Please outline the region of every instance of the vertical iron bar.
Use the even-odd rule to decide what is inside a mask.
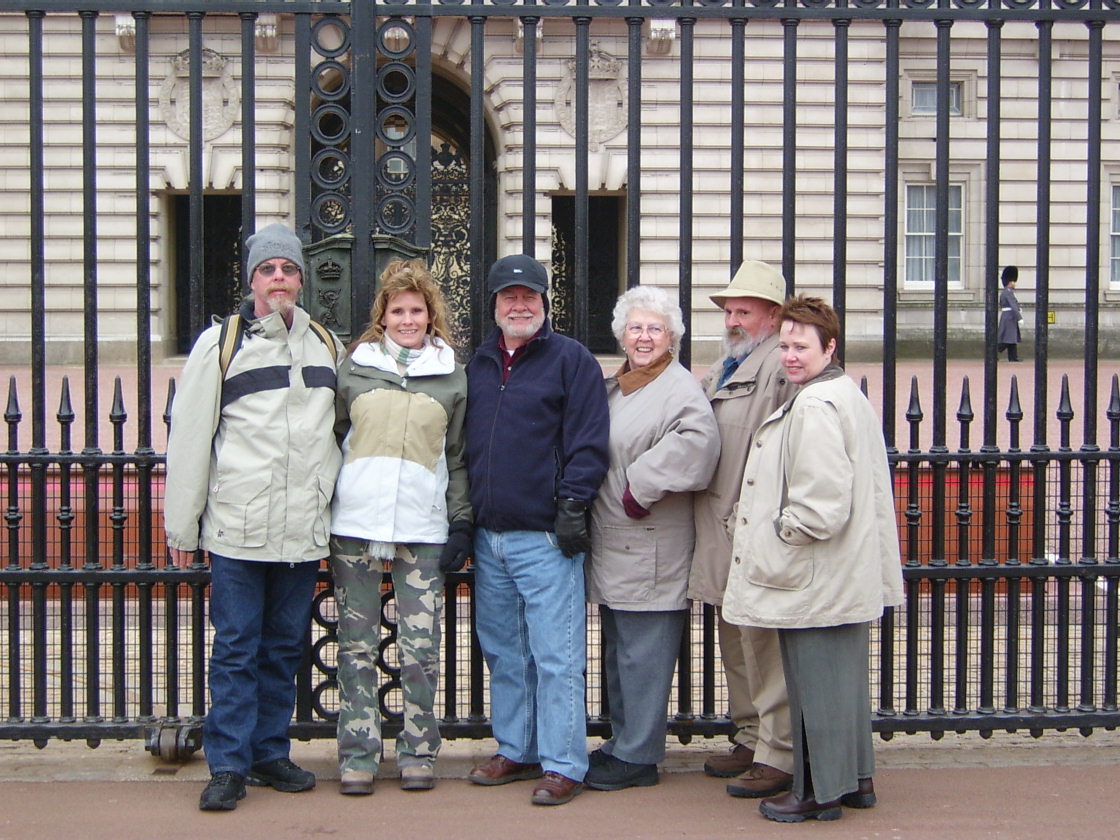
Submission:
[[[85,444],[83,451],[85,534],[84,569],[94,571],[103,569],[99,557],[99,528],[100,520],[98,475],[99,469],[98,420],[97,281],[97,197],[96,82],[96,11],[82,11],[83,133],[83,197],[85,366]],[[100,588],[98,583],[87,583],[85,587],[86,655],[86,719],[92,722],[101,720],[100,702],[101,682],[100,659]]]
[[[642,33],[643,17],[627,17],[626,21],[628,30],[628,61],[627,66],[628,88],[626,216],[626,288],[632,288],[640,283],[641,266],[640,260],[641,178],[641,87],[642,73],[641,69]],[[691,328],[686,338],[691,342]]]
[[[431,165],[432,110],[432,17],[428,14],[418,13],[414,17],[417,42],[416,57],[416,77],[414,115],[416,122],[416,152],[414,156],[417,170],[415,193],[415,244],[428,252],[427,262],[431,262],[430,250],[432,242],[432,169]]]
[[[8,717],[12,720],[22,720],[22,688],[20,655],[22,651],[21,641],[21,609],[20,586],[18,582],[8,582],[6,586],[8,626],[7,634],[8,684]],[[20,494],[19,461],[12,460],[7,463],[7,506],[5,512],[5,522],[8,540],[8,561],[6,567],[7,571],[18,571],[20,567],[20,526],[22,515],[19,505]],[[8,456],[19,455],[19,440],[18,429],[22,416],[19,406],[15,375],[10,375],[9,380],[8,398],[4,418],[8,428]]]
[[[114,382],[114,393],[110,416],[110,420],[113,427],[113,454],[115,458],[111,468],[112,482],[112,506],[110,517],[112,548],[112,570],[122,573],[126,567],[124,556],[124,532],[127,521],[125,502],[124,426],[127,418],[124,408],[121,377],[117,376]],[[127,618],[124,580],[115,579],[111,588],[111,632],[112,646],[111,655],[113,682],[112,690],[113,704],[113,720],[119,722],[127,720],[126,699],[127,679],[126,664],[128,660],[126,642]]]
[[[841,360],[845,359],[846,315],[847,243],[848,233],[847,221],[848,141],[848,37],[851,20],[846,18],[833,20],[834,31],[835,55],[833,65],[835,78],[833,91],[834,99],[833,221],[833,279],[832,288],[833,306],[838,316],[840,329],[837,341],[836,356]],[[838,5],[844,5],[846,0],[838,0]]]
[[[481,723],[486,721],[485,708],[485,690],[484,659],[478,639],[477,626],[477,592],[475,586],[475,578],[473,574],[468,581],[469,593],[471,607],[470,614],[470,642],[471,648],[469,682],[469,707],[468,720],[473,723]]]
[[[73,602],[74,584],[65,581],[60,584],[59,605],[59,618],[60,722],[73,722],[75,718],[74,606]],[[72,469],[69,460],[61,460],[58,469],[59,504],[57,517],[59,530],[59,571],[73,571],[72,559],[73,525],[75,517],[72,501]],[[72,455],[72,429],[75,418],[71,402],[68,376],[63,376],[59,409],[56,416],[58,421],[60,439],[59,456]]]
[[[351,279],[369,276],[372,271],[370,232],[370,219],[374,190],[371,182],[374,154],[371,110],[374,94],[368,82],[376,76],[371,53],[374,24],[370,3],[357,3],[352,5],[351,49],[351,143],[352,147],[350,176],[352,221],[354,236],[351,264]],[[305,245],[313,240],[313,228],[311,217],[311,116],[310,112],[311,70],[311,15],[297,12],[294,16],[294,114],[293,155],[296,175],[293,188],[295,232]],[[244,232],[255,230],[255,204],[243,220]],[[355,313],[363,311],[352,297],[350,312]],[[251,278],[245,275],[243,281],[247,289]],[[368,163],[364,166],[354,165],[359,160]],[[243,248],[243,256],[247,261],[248,251]]]
[[[1048,329],[1050,248],[1052,132],[1052,41],[1053,21],[1044,20],[1035,23],[1039,31],[1038,48],[1038,91],[1036,203],[1037,214],[1035,235],[1036,239],[1036,275],[1037,283],[1035,313],[1035,361],[1034,444],[1030,451],[1045,452],[1046,428]],[[1041,545],[1035,545],[1036,553]]]
[[[701,640],[702,686],[701,715],[704,719],[715,719],[716,715],[715,697],[716,691],[716,670],[718,666],[716,656],[716,622],[714,606],[709,604],[701,604]]]
[[[472,347],[478,346],[484,337],[486,320],[494,314],[483,312],[488,298],[484,289],[485,219],[485,121],[484,117],[485,87],[485,16],[470,16],[469,20],[471,28],[470,162],[469,167],[469,238],[471,293]],[[535,165],[535,161],[524,161],[525,166]],[[472,4],[479,4],[482,0],[472,0]],[[499,257],[503,249],[499,243]],[[535,257],[535,250],[528,255]]]
[[[729,239],[730,253],[729,278],[737,271],[744,258],[744,184],[745,140],[745,31],[747,23],[746,18],[732,18],[730,22],[731,32],[731,101],[729,118],[730,126],[730,186]]]
[[[899,221],[899,121],[900,37],[901,19],[892,18],[884,21],[886,32],[885,109],[884,198],[884,257],[883,324],[884,344],[883,355],[883,430],[889,453],[896,451],[895,427],[897,375],[898,257]]]
[[[575,26],[575,149],[574,246],[573,337],[586,347],[589,337],[589,91],[590,31],[591,17],[578,16],[573,19]]]
[[[152,555],[153,533],[153,470],[151,378],[151,219],[149,98],[150,50],[150,11],[133,12],[136,28],[134,109],[136,149],[137,329],[137,403],[138,407],[136,484],[138,551],[136,567],[140,572],[155,569]],[[137,596],[138,670],[138,712],[141,720],[151,720],[154,708],[152,594],[152,583],[139,583]]]
[[[522,252],[531,255],[535,253],[536,236],[536,122],[537,100],[536,96],[537,36],[540,19],[536,17],[525,17],[521,19],[523,26],[522,95],[524,102],[523,136],[522,191]]]
[[[796,287],[796,187],[797,111],[797,29],[799,21],[795,19],[783,19],[783,118],[782,227],[782,271],[787,287],[787,294],[793,294]]]
[[[930,681],[929,691],[930,699],[929,715],[944,716],[946,712],[944,698],[945,691],[946,609],[946,588],[947,580],[943,578],[931,578],[930,612],[930,655],[929,659]]]
[[[988,20],[987,25],[987,94],[985,208],[984,310],[984,344],[983,441],[980,449],[983,474],[981,564],[994,564],[996,547],[996,485],[999,447],[996,439],[997,421],[997,370],[995,348],[997,343],[999,254],[1001,119],[1001,57],[1002,21]]]
[[[1097,422],[1101,237],[1101,195],[1103,94],[1103,21],[1088,21],[1089,33],[1087,121],[1086,277],[1083,385],[1082,504],[1081,548],[1079,562],[1090,565],[1097,564],[1097,519],[1098,503],[1097,487],[1099,460],[1095,457],[1100,451],[1097,440]]]
[[[937,38],[937,89],[935,153],[935,215],[933,337],[932,444],[930,448],[932,475],[932,552],[931,565],[945,565],[945,536],[946,522],[945,495],[947,464],[943,456],[947,456],[947,328],[949,265],[948,243],[949,229],[950,161],[950,125],[951,21],[939,20],[935,22]]]
[[[680,129],[680,192],[678,301],[685,324],[691,324],[691,307],[693,264],[693,212],[694,206],[693,183],[694,119],[694,48],[695,18],[681,18],[679,22],[680,30]],[[682,342],[679,362],[687,368],[691,368],[691,341]]]
[[[1113,572],[1120,563],[1120,377],[1114,374],[1111,380],[1110,397],[1106,415],[1109,422],[1108,475],[1108,500],[1105,510],[1106,536],[1107,543],[1105,563]],[[1120,614],[1118,607],[1120,592],[1120,577],[1109,576],[1105,597],[1105,616],[1104,665],[1102,695],[1102,708],[1107,711],[1117,710],[1118,688],[1118,663],[1120,659]]]
[[[31,457],[31,569],[47,569],[47,484],[46,463],[33,458],[47,454],[45,427],[45,257],[43,47],[43,12],[28,11],[29,45],[28,83],[29,87],[29,136],[31,312],[31,418],[32,436]],[[33,719],[40,722],[47,720],[47,671],[46,590],[44,584],[33,587]],[[18,465],[9,465],[9,513],[15,516],[7,524],[16,526],[9,532],[9,568],[17,568],[20,564],[18,489]],[[9,640],[15,661],[11,663],[13,671],[18,669],[18,636]],[[9,599],[20,590],[17,585],[8,586]],[[18,452],[18,441],[10,440],[10,449]],[[9,602],[9,611],[18,617],[19,610]],[[10,385],[13,400],[15,396],[14,378]]]
[[[255,110],[256,101],[255,74],[255,27],[257,12],[241,12],[241,151],[242,163],[241,228],[239,241],[244,243],[247,233],[255,230],[256,198],[256,133]],[[247,269],[248,249],[242,248],[242,288],[247,291],[249,278]],[[300,133],[297,126],[294,136],[297,143],[309,135]],[[297,65],[306,53],[297,54]],[[296,111],[300,111],[297,100]]]
[[[189,75],[189,199],[189,312],[190,336],[192,344],[205,327],[204,294],[205,245],[203,196],[204,188],[203,152],[204,136],[202,90],[202,22],[205,12],[187,11],[190,66]]]

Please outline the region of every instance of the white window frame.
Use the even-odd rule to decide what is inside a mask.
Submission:
[[[907,180],[903,186],[902,237],[900,252],[903,286],[906,290],[934,290],[933,270],[935,233],[934,226],[936,184],[921,180]],[[959,289],[964,287],[964,276],[967,270],[966,236],[968,228],[967,186],[963,180],[954,180],[949,183],[950,203],[949,278],[948,289]],[[930,226],[915,230],[912,225],[911,198],[920,190],[925,201],[923,206]],[[911,255],[911,244],[917,242],[928,243],[925,254]],[[959,206],[953,207],[953,196],[959,197]],[[915,266],[927,266],[926,270],[916,271]]]
[[[915,108],[914,87],[918,84],[936,86],[938,76],[935,65],[917,66],[911,62],[907,62],[900,87],[900,113],[905,120],[932,120],[936,118],[936,109]],[[957,102],[953,104],[953,94],[950,95],[951,110],[949,115],[956,119],[976,119],[978,111],[977,93],[979,74],[978,69],[963,65],[953,67],[950,77],[950,84],[957,93]]]
[[[936,116],[936,107],[937,85],[936,81],[911,80],[911,108],[910,112],[912,116]],[[964,88],[964,80],[954,79],[949,82],[950,97],[949,112],[950,116],[963,116]],[[919,96],[919,92],[932,94],[932,101],[929,105],[919,101],[929,98],[924,96]]]
[[[1111,215],[1110,232],[1109,287],[1114,290],[1120,290],[1120,183],[1113,183],[1111,187]]]

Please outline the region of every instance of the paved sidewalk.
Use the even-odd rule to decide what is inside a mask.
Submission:
[[[877,742],[879,807],[865,811],[848,810],[838,822],[779,826],[759,816],[756,802],[729,798],[723,791],[724,782],[699,773],[705,754],[724,747],[718,740],[671,746],[659,786],[608,793],[588,791],[568,805],[552,808],[529,805],[530,785],[521,783],[483,789],[462,779],[472,763],[492,753],[494,742],[449,742],[438,765],[440,779],[434,792],[404,793],[395,784],[392,761],[386,761],[373,798],[338,796],[332,741],[296,743],[292,756],[320,776],[315,791],[294,795],[254,788],[233,814],[199,813],[196,805],[207,771],[201,756],[173,766],[147,755],[137,742],[111,742],[92,750],[82,744],[51,743],[41,751],[26,743],[0,743],[0,840],[31,838],[144,838],[210,840],[225,838],[421,838],[431,840],[506,837],[538,840],[603,837],[613,840],[677,838],[827,838],[831,840],[981,838],[1000,840],[1098,840],[1115,837],[1120,816],[1120,733],[1098,732],[1087,738],[1068,733],[1048,733],[1039,740],[999,732],[988,741],[971,734],[933,741],[924,735]]]

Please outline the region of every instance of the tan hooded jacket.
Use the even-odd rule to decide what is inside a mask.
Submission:
[[[732,552],[729,524],[740,493],[744,468],[753,434],[763,421],[795,393],[797,386],[789,381],[780,362],[777,347],[779,337],[775,334],[766,339],[744,360],[722,388],[716,389],[725,356],[714,363],[702,383],[714,411],[720,435],[721,451],[716,471],[706,490],[694,495],[696,539],[688,591],[688,598],[717,606],[722,603]]]

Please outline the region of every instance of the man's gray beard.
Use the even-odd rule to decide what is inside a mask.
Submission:
[[[543,327],[545,316],[543,313],[526,322],[520,318],[518,322],[519,326],[515,328],[511,325],[505,322],[501,324],[502,331],[508,338],[518,338],[525,339],[532,338]]]
[[[727,355],[736,358],[742,358],[751,352],[768,337],[755,338],[739,327],[731,331],[725,331],[723,339],[723,347]],[[732,332],[736,334],[733,338]]]
[[[266,304],[272,312],[279,312],[283,315],[287,315],[295,309],[295,302],[290,296],[270,295],[266,299]]]

